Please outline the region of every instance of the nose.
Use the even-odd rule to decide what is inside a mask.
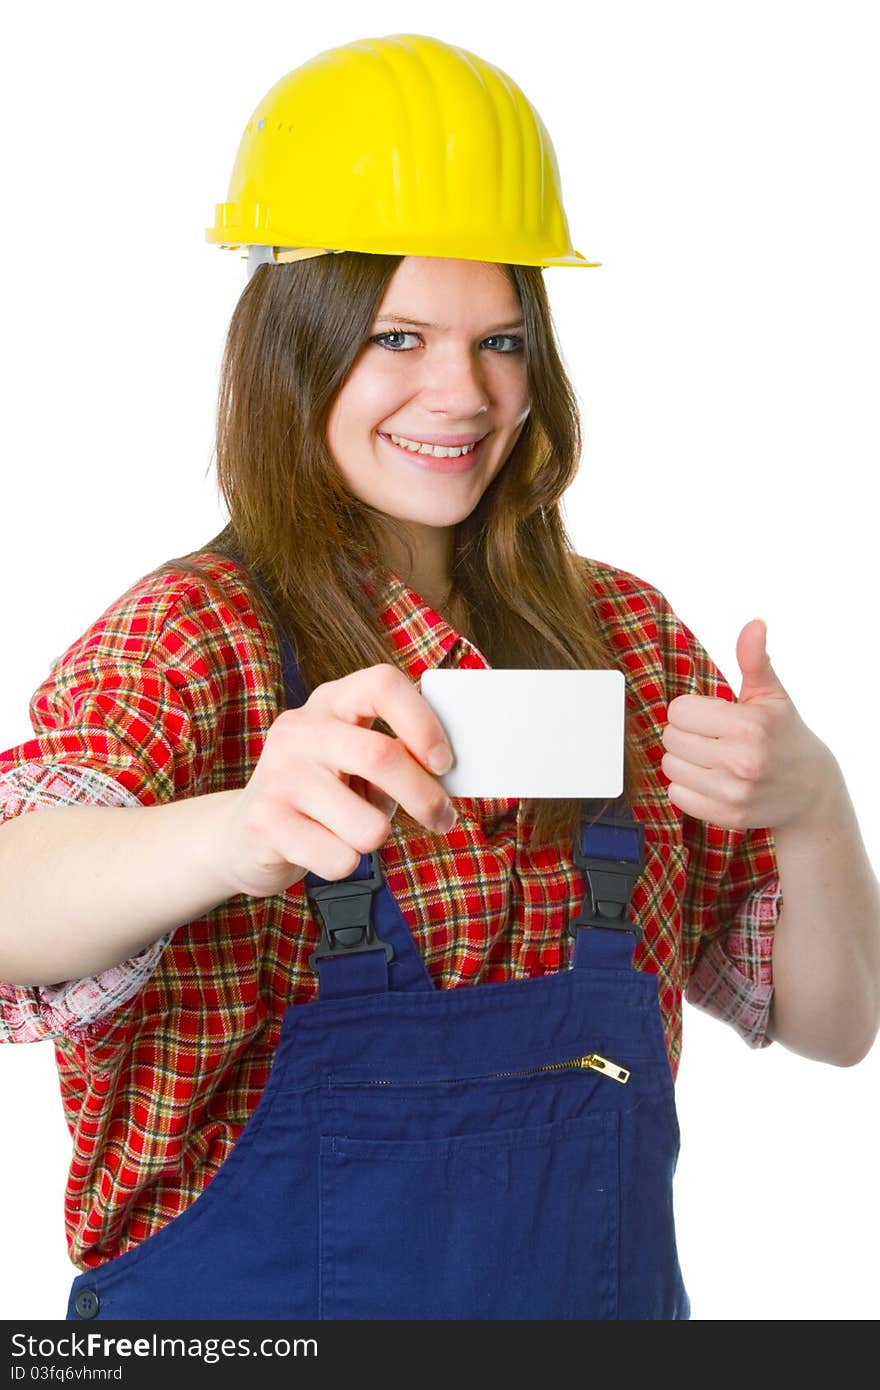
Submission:
[[[489,409],[491,396],[485,372],[485,365],[478,356],[466,349],[451,348],[447,351],[437,355],[432,362],[426,364],[422,391],[423,401],[428,410],[462,423],[472,420]]]

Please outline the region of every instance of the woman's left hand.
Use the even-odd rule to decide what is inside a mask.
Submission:
[[[772,667],[766,649],[766,625],[762,619],[751,619],[741,631],[735,651],[742,675],[742,686],[737,703],[693,693],[671,700],[662,742],[667,750],[660,765],[670,783],[666,792],[674,805],[691,817],[728,829],[782,828],[821,812],[823,788],[832,781],[836,763],[829,749],[804,723]]]

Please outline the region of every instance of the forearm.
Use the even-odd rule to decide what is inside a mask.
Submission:
[[[792,824],[774,829],[783,905],[775,933],[773,953],[774,992],[767,1034],[801,1055],[842,1066],[858,1063],[870,1050],[880,1025],[880,886],[870,864],[842,772],[829,750],[824,790],[813,803],[809,814]]]
[[[133,956],[171,929],[199,917],[233,895],[217,862],[218,827],[229,798],[240,794],[230,790],[150,807],[122,808],[71,806],[46,808],[17,817],[0,828],[0,979],[9,984],[42,985],[83,978]]]

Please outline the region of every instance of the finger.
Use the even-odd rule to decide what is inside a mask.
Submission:
[[[364,794],[371,804],[379,809],[392,821],[398,808],[398,803],[381,789],[368,782],[364,782]],[[357,779],[360,783],[364,779]]]
[[[740,782],[734,776],[719,769],[709,769],[696,766],[668,752],[662,758],[661,768],[665,776],[672,782],[694,794],[717,803],[729,801],[734,802],[740,789]]]
[[[325,825],[313,820],[306,814],[292,807],[286,807],[279,813],[276,831],[276,850],[292,864],[302,867],[330,881],[336,881],[350,875],[360,863],[362,853],[334,834]]]
[[[451,753],[444,729],[437,715],[412,682],[399,668],[386,662],[325,684],[314,695],[321,693],[322,701],[337,718],[351,724],[356,724],[362,720],[382,719],[394,732],[414,758],[431,771],[439,773],[449,769],[435,764],[432,755],[438,747],[446,753],[446,761],[451,764]]]
[[[740,818],[730,815],[730,805],[702,795],[679,783],[672,782],[667,789],[667,794],[671,803],[685,814],[697,820],[729,830],[741,830],[745,828],[740,822]]]
[[[676,698],[668,704],[668,723],[687,732],[715,737],[722,737],[736,732],[745,712],[732,702],[716,697],[688,694]]]
[[[688,732],[668,723],[663,731],[662,742],[667,752],[691,764],[708,769],[718,767],[721,763],[721,739]]]
[[[312,722],[309,732],[315,743],[311,756],[332,773],[350,773],[363,778],[405,809],[414,819],[428,828],[442,833],[451,828],[454,809],[442,785],[413,758],[401,739],[392,738],[376,730],[367,729],[338,720]]]
[[[360,854],[371,852],[387,838],[389,818],[382,809],[344,785],[333,773],[311,762],[298,772],[295,793],[286,801],[286,809],[297,812],[329,831],[332,836]]]

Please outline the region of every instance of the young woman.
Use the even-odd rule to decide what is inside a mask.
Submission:
[[[848,1064],[865,1054],[877,1029],[876,883],[846,822],[853,926],[840,931],[854,983],[846,1018],[816,1012],[809,941],[773,978],[783,899],[813,891],[802,856],[777,857],[777,840],[809,842],[817,803],[844,813],[845,793],[832,754],[803,724],[767,662],[760,623],[746,626],[737,648],[745,679],[739,699],[660,592],[636,576],[572,552],[559,509],[581,453],[576,403],[555,344],[542,269],[590,264],[570,244],[548,132],[512,79],[473,54],[421,35],[398,35],[322,53],[273,86],[250,119],[210,241],[249,249],[249,280],[230,325],[221,383],[216,458],[231,521],[211,542],[144,575],[67,649],[32,698],[33,739],[0,755],[2,895],[17,911],[0,913],[0,1017],[7,1041],[53,1038],[73,1150],[65,1209],[74,1279],[68,1318],[688,1318],[689,1304],[677,1258],[671,1196],[680,1140],[673,1087],[680,1056],[682,994],[732,1024],[753,1048],[779,1037],[806,1054]],[[440,780],[454,753],[417,683],[438,667],[620,668],[628,687],[624,790],[616,804],[447,798]]]

